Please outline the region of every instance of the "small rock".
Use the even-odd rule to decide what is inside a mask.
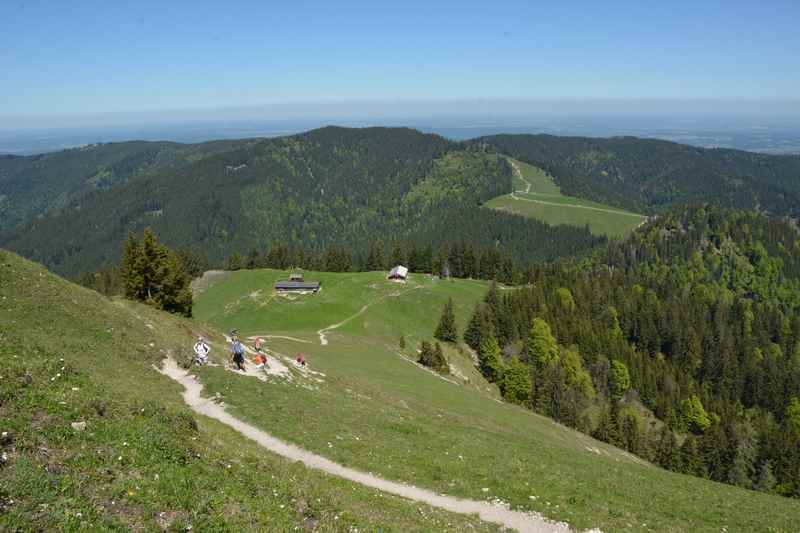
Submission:
[[[87,424],[84,420],[79,422],[75,422],[71,423],[71,427],[76,431],[83,431],[87,428]]]

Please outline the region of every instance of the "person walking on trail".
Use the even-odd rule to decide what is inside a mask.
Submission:
[[[199,365],[205,365],[208,361],[208,355],[210,351],[210,348],[201,335],[195,344],[193,348],[195,355],[195,363]]]
[[[256,337],[254,343],[254,348],[256,352],[261,353],[262,351],[263,345],[263,341],[261,337]]]
[[[244,362],[245,349],[243,344],[239,340],[238,338],[234,337],[231,344],[231,351],[233,356],[233,360],[238,370],[245,371]]]

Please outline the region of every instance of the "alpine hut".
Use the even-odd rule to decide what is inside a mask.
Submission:
[[[388,276],[388,279],[397,282],[405,282],[408,277],[408,268],[400,265],[398,265],[391,269]]]
[[[320,282],[316,281],[305,281],[302,272],[292,272],[289,276],[289,281],[276,281],[274,288],[277,292],[292,292],[304,294],[309,293],[317,293],[320,289]]]

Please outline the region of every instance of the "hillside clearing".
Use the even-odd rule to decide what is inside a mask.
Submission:
[[[610,236],[621,236],[633,230],[647,220],[645,216],[582,199],[563,195],[551,177],[541,169],[523,162],[508,158],[514,172],[513,189],[511,193],[494,198],[485,204],[489,208],[501,210],[541,220],[554,225],[563,224],[577,226],[588,226],[592,233]]]

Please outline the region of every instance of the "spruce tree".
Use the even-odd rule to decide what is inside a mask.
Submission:
[[[689,475],[702,476],[704,472],[704,469],[697,438],[690,434],[686,438],[680,448],[680,454],[681,472]]]
[[[485,304],[478,303],[466,328],[463,337],[467,345],[477,352],[480,350],[480,346],[484,338],[494,334],[494,329],[486,314]]]
[[[259,268],[261,264],[261,257],[260,253],[257,248],[251,248],[248,253],[245,262],[245,268],[251,270]]]
[[[453,301],[451,297],[445,305],[437,328],[434,336],[439,340],[445,342],[457,342],[458,335],[455,321]]]
[[[124,287],[126,297],[148,303],[160,309],[189,316],[192,312],[192,296],[190,288],[190,281],[177,254],[165,246],[161,245],[150,230],[146,228],[140,241],[134,235],[130,235],[125,244],[121,268]]]
[[[675,471],[680,471],[680,456],[677,441],[672,431],[668,426],[664,425],[659,435],[656,451],[656,462],[665,469]]]
[[[759,475],[754,487],[757,490],[762,492],[771,493],[774,489],[776,485],[776,479],[772,471],[771,461],[767,460],[762,465],[759,471]]]
[[[422,341],[420,347],[420,351],[419,355],[418,362],[424,366],[429,367],[433,366],[434,355],[433,354],[433,349],[428,341]]]
[[[448,374],[449,372],[449,365],[443,353],[441,345],[437,342],[434,346],[434,369],[441,373]]]
[[[144,283],[141,273],[139,271],[139,259],[140,247],[139,242],[134,233],[130,232],[124,246],[121,268],[121,276],[123,281],[124,293],[125,297],[134,300],[144,300],[144,295],[143,291]]]
[[[228,257],[226,268],[230,271],[237,271],[242,269],[242,264],[243,262],[241,256],[238,252],[234,252]]]

